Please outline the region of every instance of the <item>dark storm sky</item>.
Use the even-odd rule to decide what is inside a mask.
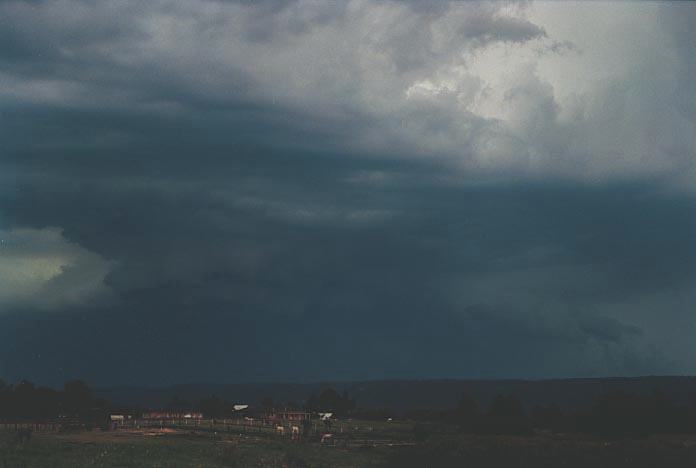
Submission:
[[[0,1],[0,378],[54,384],[79,376],[96,385],[291,380],[457,377],[545,377],[696,373],[696,54],[696,5],[664,3],[464,3],[388,1],[315,2],[295,1],[198,1],[106,2],[60,1]]]

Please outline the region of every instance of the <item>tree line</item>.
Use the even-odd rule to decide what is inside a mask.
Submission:
[[[278,403],[266,396],[256,408],[264,411],[291,409],[313,412],[330,412],[340,418],[372,419],[381,420],[400,417],[422,423],[443,423],[455,427],[462,432],[476,434],[530,434],[537,430],[558,433],[584,433],[610,437],[630,437],[657,434],[696,433],[696,395],[692,395],[685,403],[678,403],[660,392],[644,395],[622,392],[609,393],[599,397],[587,409],[563,410],[557,406],[536,406],[527,410],[518,398],[510,395],[498,395],[485,407],[469,395],[462,395],[456,407],[449,410],[419,410],[398,414],[386,409],[358,409],[355,398],[350,398],[347,392],[339,393],[330,387],[317,394],[310,395],[301,405],[293,402]],[[95,397],[87,384],[79,380],[67,381],[61,390],[38,386],[25,380],[10,386],[0,379],[0,420],[24,420],[49,419],[63,416],[83,419],[106,420],[109,411],[119,411],[137,414],[139,410],[133,407],[130,411],[116,408],[103,399]],[[199,411],[206,417],[226,417],[235,414],[232,402],[211,396],[194,403],[175,397],[163,409],[173,412]]]
[[[23,420],[50,419],[62,416],[79,418],[106,417],[109,411],[137,414],[142,411],[138,408],[127,409],[114,407],[107,400],[95,397],[87,384],[80,380],[67,381],[61,390],[37,385],[24,379],[16,384],[8,384],[0,378],[0,420]],[[303,410],[310,412],[331,412],[340,418],[349,415],[355,408],[356,402],[348,396],[347,391],[340,394],[329,387],[317,395],[313,394],[303,403],[287,402],[275,402],[269,397],[263,398],[258,406],[262,410],[286,409]],[[163,406],[164,410],[175,413],[200,412],[206,417],[227,417],[239,413],[234,410],[234,402],[212,395],[194,403],[176,396]]]
[[[656,434],[696,433],[696,395],[686,404],[678,404],[657,390],[648,396],[624,392],[610,393],[597,397],[588,408],[575,410],[563,410],[556,405],[538,406],[526,410],[520,400],[511,395],[497,395],[486,408],[482,408],[476,400],[466,395],[462,396],[456,408],[448,411],[412,411],[406,413],[405,417],[419,421],[444,422],[456,426],[459,431],[474,434],[530,434],[536,431],[546,431],[556,433],[583,433],[607,437],[639,437]]]
[[[275,401],[270,397],[263,397],[258,405],[258,409],[268,412],[276,410],[291,410],[306,411],[311,413],[330,412],[339,417],[346,417],[356,408],[356,399],[351,399],[346,391],[340,394],[334,388],[327,388],[320,393],[310,395],[304,403],[299,403],[292,401]],[[196,404],[175,396],[165,407],[166,411],[181,412],[198,411],[202,413],[204,417],[213,417],[217,418],[230,417],[239,413],[234,410],[234,403],[228,400],[213,395],[201,400]]]
[[[64,387],[60,389],[38,386],[28,381],[24,380],[16,384],[8,384],[0,379],[0,419],[8,420],[39,419],[50,419],[62,416],[86,419],[101,419],[105,417],[110,405],[106,400],[94,397],[88,386],[82,380],[73,380],[65,383]]]

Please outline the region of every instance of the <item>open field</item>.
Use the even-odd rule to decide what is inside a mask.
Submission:
[[[15,444],[12,433],[3,433],[0,437],[0,467],[5,468],[103,466],[108,467],[304,467],[347,467],[378,466],[385,454],[383,449],[363,450],[349,450],[325,446],[315,443],[294,443],[286,439],[265,436],[227,434],[223,436],[215,436],[206,432],[195,432],[166,429],[164,431],[154,430],[134,431],[58,433],[35,434],[29,443]]]
[[[369,444],[366,438],[355,444],[322,445],[314,440],[295,442],[263,432],[258,434],[167,428],[163,430],[152,428],[106,432],[88,431],[61,433],[36,433],[29,442],[17,443],[12,432],[0,432],[0,468],[65,467],[93,466],[116,467],[335,467],[402,467],[586,467],[679,467],[696,466],[696,436],[653,437],[637,440],[603,440],[587,437],[555,435],[538,435],[531,437],[493,436],[474,436],[443,432],[433,433],[426,441],[416,442],[405,429],[408,423],[390,425],[382,424],[374,441],[386,440],[400,441],[404,444]]]

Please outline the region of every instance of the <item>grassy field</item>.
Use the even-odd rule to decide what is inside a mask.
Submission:
[[[363,442],[346,446],[323,446],[315,441],[295,442],[268,434],[241,434],[169,429],[136,431],[54,433],[35,434],[29,442],[17,443],[12,433],[0,432],[0,468],[63,467],[285,467],[380,467],[418,468],[432,467],[528,467],[532,468],[557,467],[696,467],[696,436],[651,437],[639,440],[610,441],[576,436],[538,435],[533,437],[475,436],[443,432],[432,434],[426,441],[415,442],[404,424],[379,426],[379,440],[401,438],[403,445],[378,444],[374,448]]]
[[[208,433],[194,433],[179,431],[168,431],[163,433],[151,432],[139,433],[95,432],[35,434],[29,442],[15,443],[13,434],[4,433],[0,439],[0,468],[101,466],[108,467],[308,467],[361,467],[378,466],[385,457],[384,449],[350,450],[324,446],[316,443],[299,443],[275,437],[246,435],[227,435],[214,437]]]

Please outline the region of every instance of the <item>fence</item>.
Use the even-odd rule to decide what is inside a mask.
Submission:
[[[66,423],[65,421],[47,420],[45,421],[0,421],[0,430],[15,432],[25,430],[30,430],[34,432],[56,432],[64,430],[68,427],[86,427],[78,422],[74,422]]]

